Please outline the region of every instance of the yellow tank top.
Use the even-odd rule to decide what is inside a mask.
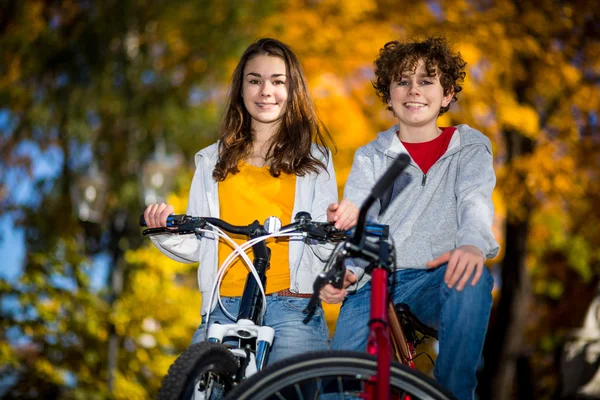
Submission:
[[[241,162],[238,167],[240,172],[234,175],[229,173],[226,179],[218,184],[220,218],[234,225],[246,225],[258,220],[262,225],[269,216],[275,216],[279,218],[283,225],[290,223],[294,204],[296,176],[282,173],[276,178],[271,176],[268,167],[257,167]],[[288,237],[273,239],[268,239],[267,244],[271,251],[270,267],[267,271],[266,293],[273,293],[290,287],[289,252]],[[242,296],[248,270],[241,258],[237,257],[234,263],[229,268],[223,280],[220,292],[222,296]],[[231,252],[233,248],[221,238],[218,249],[219,268]],[[240,236],[229,235],[240,245],[248,239]],[[247,253],[251,261],[253,260],[252,249],[247,249]]]

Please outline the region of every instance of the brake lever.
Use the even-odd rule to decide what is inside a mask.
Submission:
[[[306,231],[307,235],[311,238],[317,240],[323,241],[327,239],[327,231],[323,229],[319,226],[310,225]]]
[[[152,228],[146,229],[141,233],[145,236],[150,236],[158,234],[168,233],[172,233],[176,231],[167,228],[165,227],[161,227],[159,228]]]
[[[166,227],[154,228],[150,228],[143,231],[143,236],[160,234],[167,233],[190,234],[196,233],[197,229],[203,229],[206,225],[206,220],[197,218],[196,219],[192,219],[185,215],[177,215],[168,222],[172,225]]]
[[[338,257],[334,266],[329,271],[320,273],[315,280],[313,287],[313,294],[307,306],[303,311],[306,316],[303,321],[305,324],[308,323],[314,314],[318,305],[320,292],[325,285],[330,284],[337,289],[342,289],[346,270],[344,263],[344,257]]]
[[[306,316],[303,321],[304,324],[306,324],[310,321],[316,310],[318,305],[320,290],[325,286],[326,282],[326,273],[321,272],[314,281],[313,286],[313,293],[311,299],[306,307],[303,312]]]
[[[336,229],[333,222],[329,222],[327,223],[311,223],[307,227],[306,231],[306,235],[310,238],[322,242],[339,242],[345,240],[348,236],[348,231]]]

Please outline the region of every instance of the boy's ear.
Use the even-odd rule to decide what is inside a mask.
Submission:
[[[454,90],[451,90],[448,94],[443,97],[442,106],[445,107],[449,105],[453,98],[454,94]]]

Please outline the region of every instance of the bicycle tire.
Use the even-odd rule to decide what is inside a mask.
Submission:
[[[211,389],[213,383],[221,386],[222,396],[207,397],[209,400],[223,398],[233,385],[233,378],[238,368],[238,362],[235,356],[224,345],[210,342],[201,342],[192,345],[183,352],[169,368],[168,373],[163,379],[157,398],[159,400],[188,400],[193,397],[192,395],[198,380],[212,372],[210,381]]]
[[[327,351],[308,353],[286,359],[273,364],[234,387],[226,396],[226,400],[285,400],[289,399],[302,400],[301,390],[312,387],[309,398],[313,399],[346,398],[355,398],[368,380],[376,373],[377,361],[375,357],[365,353],[349,351]],[[391,399],[432,400],[457,400],[450,392],[427,375],[394,361],[391,366],[390,377]],[[337,390],[333,396],[332,387]]]

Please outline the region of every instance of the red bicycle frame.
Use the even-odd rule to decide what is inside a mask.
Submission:
[[[377,268],[373,270],[371,283],[372,289],[370,304],[370,320],[369,324],[370,330],[367,345],[367,353],[377,356],[377,375],[370,378],[375,384],[367,386],[368,392],[369,400],[375,399],[388,400],[390,395],[390,383],[391,352],[390,337],[388,327],[388,306],[389,302],[388,289],[388,278],[389,274],[386,268]]]
[[[386,240],[380,239],[376,250],[371,246],[368,259],[377,262],[371,272],[371,289],[369,331],[367,346],[367,353],[377,356],[377,366],[376,375],[371,377],[362,397],[369,400],[388,400],[390,396],[390,376],[392,343],[397,354],[399,348],[401,353],[409,348],[393,306],[390,302],[388,290],[388,278],[394,266],[394,262],[391,256],[391,243]],[[356,254],[363,254],[365,244],[363,235],[365,227],[367,212],[376,199],[381,199],[386,192],[393,186],[393,182],[397,178],[410,162],[410,158],[405,154],[400,154],[377,182],[361,207],[352,241],[348,245],[347,250]],[[411,354],[407,352],[400,359],[403,363],[411,363],[413,367]],[[390,337],[390,319],[391,323],[393,342]]]
[[[361,394],[363,398],[370,400],[376,399],[381,400],[387,400],[390,396],[390,371],[392,359],[392,352],[400,362],[416,370],[413,360],[415,351],[413,344],[407,340],[393,304],[390,300],[388,280],[391,272],[391,267],[389,253],[389,244],[382,240],[379,244],[379,263],[371,272],[371,287],[370,306],[369,335],[367,343],[367,352],[377,357],[377,366],[376,375],[371,377],[365,393]]]

